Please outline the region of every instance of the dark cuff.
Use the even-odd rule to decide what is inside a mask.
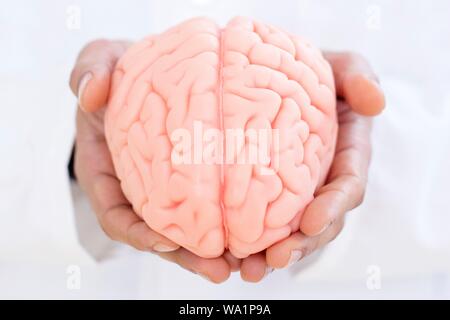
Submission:
[[[76,180],[76,178],[74,170],[74,160],[75,148],[75,144],[74,144],[72,149],[68,165],[68,170],[69,176],[71,180]]]

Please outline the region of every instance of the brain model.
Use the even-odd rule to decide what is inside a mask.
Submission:
[[[228,248],[234,256],[241,258],[263,250],[298,230],[302,213],[314,196],[315,190],[324,183],[334,152],[337,130],[334,81],[331,69],[318,50],[305,40],[268,25],[244,18],[235,18],[224,28],[219,28],[211,19],[197,18],[180,24],[159,35],[152,35],[132,46],[118,62],[113,76],[111,96],[105,118],[105,132],[117,175],[120,180],[123,191],[136,213],[154,230],[200,256],[206,258],[219,256]]]

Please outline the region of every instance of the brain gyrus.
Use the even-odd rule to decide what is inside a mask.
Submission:
[[[105,132],[115,169],[125,195],[132,205],[135,212],[154,230],[200,256],[206,258],[219,256],[228,248],[234,256],[241,258],[263,250],[298,230],[302,213],[326,178],[334,153],[337,131],[335,91],[332,71],[319,50],[303,39],[266,24],[240,17],[231,20],[225,28],[219,28],[211,19],[197,18],[180,24],[159,35],[152,35],[133,45],[118,62],[113,75],[111,96],[105,119]]]

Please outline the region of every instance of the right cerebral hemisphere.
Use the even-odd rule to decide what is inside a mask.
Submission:
[[[299,229],[302,213],[314,197],[315,191],[324,183],[334,154],[337,132],[335,87],[332,70],[318,49],[305,40],[274,27],[251,19],[239,17],[232,20],[222,29],[212,19],[196,18],[182,23],[159,35],[152,35],[133,45],[120,59],[113,74],[110,97],[105,117],[105,132],[115,169],[123,191],[135,211],[150,228],[200,256],[208,258],[220,256],[227,248],[235,257],[242,258],[265,249]],[[264,154],[252,162],[249,154]],[[210,158],[203,155],[212,149]],[[257,135],[247,134],[251,129]],[[266,148],[260,147],[265,140]],[[212,142],[218,143],[211,149]]]

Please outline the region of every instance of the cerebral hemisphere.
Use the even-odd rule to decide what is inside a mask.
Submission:
[[[224,29],[208,18],[196,18],[182,23],[158,35],[152,35],[133,45],[119,60],[112,77],[111,94],[105,116],[105,132],[115,169],[123,191],[136,213],[152,229],[198,255],[207,258],[220,256],[227,248],[235,257],[242,258],[265,249],[298,230],[303,211],[312,200],[315,192],[324,183],[333,158],[337,134],[336,103],[333,73],[320,51],[304,39],[269,25],[246,18],[238,17],[230,21]]]

